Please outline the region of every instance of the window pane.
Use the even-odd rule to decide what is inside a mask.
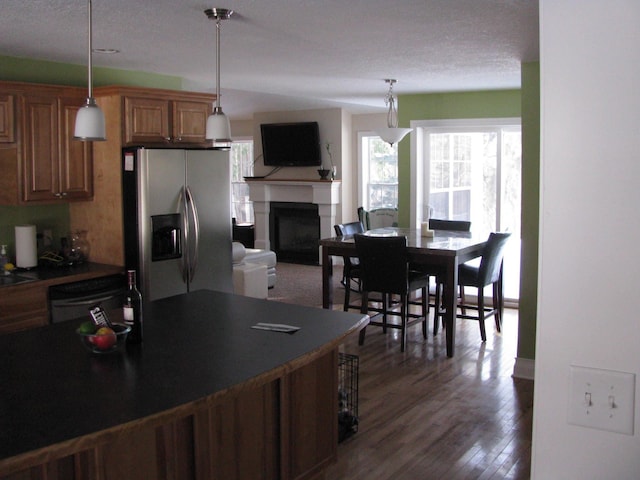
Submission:
[[[398,197],[398,177],[397,154],[397,145],[391,146],[376,136],[365,136],[363,140],[363,157],[362,161],[364,165],[363,172],[364,197],[362,201],[363,206],[368,210],[385,207],[397,207]]]
[[[231,163],[231,173],[232,217],[235,218],[237,223],[254,223],[253,206],[249,199],[249,185],[245,182],[244,177],[253,176],[253,141],[234,141],[232,145],[230,153]]]

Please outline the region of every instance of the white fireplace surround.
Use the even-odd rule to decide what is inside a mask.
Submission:
[[[256,248],[270,250],[270,243],[269,220],[271,202],[288,202],[311,203],[317,205],[320,219],[320,238],[326,238],[335,236],[333,227],[336,223],[336,212],[340,199],[341,181],[279,180],[252,180],[248,182],[250,190],[250,199],[253,203],[255,222],[254,232]]]

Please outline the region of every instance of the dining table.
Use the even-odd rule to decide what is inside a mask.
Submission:
[[[446,342],[446,355],[453,358],[455,351],[455,333],[457,305],[458,265],[481,256],[489,235],[485,232],[467,232],[435,230],[424,236],[421,229],[412,229],[393,227],[385,227],[366,231],[363,235],[376,236],[406,236],[408,255],[410,263],[436,269],[444,274],[443,299]],[[339,236],[318,240],[321,248],[323,308],[333,309],[333,257],[357,257],[354,235]]]

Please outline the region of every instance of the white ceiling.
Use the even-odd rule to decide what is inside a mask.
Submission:
[[[384,112],[385,78],[397,78],[395,93],[415,93],[514,88],[520,87],[520,63],[538,60],[538,0],[229,0],[213,3],[209,0],[93,0],[93,47],[118,49],[120,53],[113,55],[93,54],[94,66],[143,71],[182,77],[185,90],[215,91],[215,23],[206,17],[203,10],[213,7],[232,8],[236,14],[221,27],[221,101],[224,111],[233,119],[251,118],[252,112],[335,107],[342,107],[354,113]],[[0,55],[86,65],[87,33],[86,0],[2,0],[0,19]]]

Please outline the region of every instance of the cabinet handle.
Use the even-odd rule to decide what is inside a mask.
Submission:
[[[182,141],[182,137],[177,137],[175,140],[176,142],[180,142]]]
[[[172,140],[171,137],[165,137],[164,140],[169,143],[171,143]]]

